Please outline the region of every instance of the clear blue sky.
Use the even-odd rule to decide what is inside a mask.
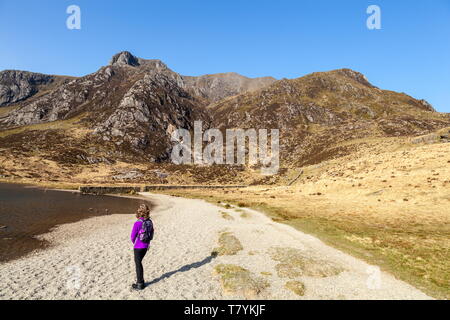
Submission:
[[[206,0],[145,0],[139,1],[67,0],[0,0],[0,69],[18,69],[52,74],[83,75],[96,71],[100,66],[107,64],[112,55],[125,49],[140,57],[161,59],[173,70],[186,75],[194,75],[234,71],[250,77],[271,75],[277,78],[295,78],[313,72],[348,67],[364,73],[372,83],[384,89],[405,92],[417,98],[425,98],[440,111],[450,112],[450,0],[343,0]],[[380,5],[382,12],[382,30],[368,30],[366,26],[366,8],[372,4]],[[66,29],[66,8],[73,3],[81,8],[81,30]]]

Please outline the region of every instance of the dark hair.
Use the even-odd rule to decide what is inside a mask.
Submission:
[[[150,209],[147,204],[141,204],[137,210],[136,213],[136,217],[137,219],[141,218],[145,219],[149,219],[150,213]]]

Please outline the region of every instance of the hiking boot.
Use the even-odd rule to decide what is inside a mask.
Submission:
[[[137,284],[132,284],[132,289],[137,290],[143,290],[145,288],[145,284],[143,283],[135,283]]]

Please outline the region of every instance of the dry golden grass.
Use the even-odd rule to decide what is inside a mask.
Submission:
[[[215,203],[219,201],[243,205],[261,210],[272,216],[274,220],[289,224],[303,231],[317,236],[327,243],[381,267],[435,297],[450,299],[450,210],[450,143],[445,143],[426,145],[414,145],[407,143],[405,139],[393,138],[370,146],[356,154],[323,163],[322,165],[303,168],[305,172],[296,184],[290,187],[282,186],[271,187],[262,186],[228,190],[227,194],[220,190],[193,189],[180,191],[170,190],[172,194],[197,198],[202,198]]]
[[[80,115],[72,118],[68,120],[61,120],[50,122],[23,126],[6,130],[0,131],[0,138],[1,138],[15,134],[21,133],[27,131],[33,131],[37,130],[41,131],[50,130],[64,130],[68,132],[72,132],[76,136],[80,134],[80,132],[86,132],[91,131],[80,126],[78,127],[76,126],[80,120],[87,116],[84,114],[80,114]]]
[[[52,187],[68,186],[72,189],[76,189],[81,185],[103,185],[107,184],[122,185],[129,185],[128,181],[113,181],[111,177],[119,172],[137,169],[144,171],[148,170],[148,166],[122,162],[117,162],[110,164],[106,163],[88,164],[65,164],[45,158],[45,155],[37,153],[34,155],[17,155],[5,149],[0,149],[0,181],[14,183],[34,184],[39,186]]]

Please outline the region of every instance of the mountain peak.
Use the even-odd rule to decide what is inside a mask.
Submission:
[[[109,65],[120,65],[118,66],[126,65],[133,66],[135,67],[140,66],[140,59],[131,54],[131,53],[127,51],[123,51],[114,55],[110,61]]]
[[[354,70],[347,68],[342,68],[344,69],[340,69],[333,71],[336,73],[340,75],[354,80],[366,86],[370,87],[374,87],[368,80],[366,76],[363,74]]]

